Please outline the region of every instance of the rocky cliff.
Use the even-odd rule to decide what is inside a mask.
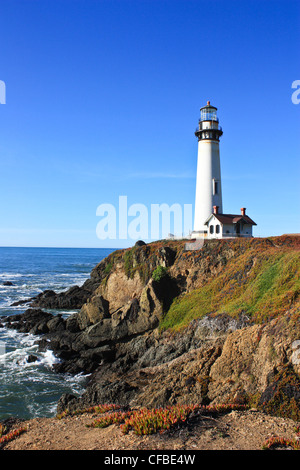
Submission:
[[[21,315],[1,319],[6,326],[40,335],[38,340],[41,348],[52,348],[62,361],[55,365],[57,372],[77,373],[82,371],[91,375],[83,397],[63,396],[58,405],[58,411],[107,402],[133,406],[161,406],[178,403],[226,403],[231,402],[255,405],[270,413],[300,419],[300,395],[299,256],[300,236],[285,236],[261,239],[210,240],[206,242],[201,250],[185,250],[185,241],[161,241],[114,252],[95,267],[82,287],[75,286],[63,293],[48,291],[31,300],[31,308]],[[78,308],[78,312],[67,319],[44,312],[42,308]]]

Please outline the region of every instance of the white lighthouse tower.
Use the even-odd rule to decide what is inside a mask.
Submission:
[[[200,115],[199,126],[195,133],[198,139],[198,151],[197,174],[196,187],[195,208],[193,237],[201,238],[206,236],[208,227],[204,224],[208,218],[214,211],[214,206],[218,207],[218,212],[223,213],[222,202],[221,171],[220,165],[219,138],[223,134],[222,129],[219,125],[219,120],[217,117],[217,107],[211,106],[209,100],[206,105],[200,109]]]

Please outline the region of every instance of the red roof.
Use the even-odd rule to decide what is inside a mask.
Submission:
[[[241,221],[247,224],[253,225],[257,225],[249,216],[245,215],[221,214],[211,214],[213,215],[223,224],[234,224]],[[207,223],[209,219],[207,219],[206,223]]]

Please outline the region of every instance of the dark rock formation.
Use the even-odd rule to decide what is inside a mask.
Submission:
[[[49,330],[47,323],[53,319],[53,315],[45,312],[40,309],[28,309],[25,313],[4,317],[2,317],[2,321],[8,329],[9,328],[15,329],[22,333],[41,334],[47,333]]]
[[[82,305],[86,302],[91,294],[91,291],[82,287],[74,286],[67,290],[66,292],[56,293],[54,291],[48,290],[38,295],[31,303],[31,307],[36,307],[54,309],[80,309]]]
[[[26,359],[27,363],[33,363],[37,361],[38,361],[38,357],[34,355],[28,355],[28,357]]]

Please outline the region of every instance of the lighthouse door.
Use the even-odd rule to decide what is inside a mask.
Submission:
[[[241,223],[237,222],[236,227],[236,232],[237,236],[240,236],[241,228],[240,224]]]

